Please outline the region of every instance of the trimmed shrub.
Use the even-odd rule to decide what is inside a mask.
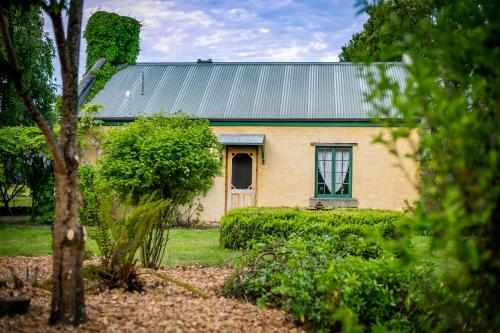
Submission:
[[[239,249],[250,248],[252,244],[267,236],[272,236],[276,238],[287,238],[292,234],[299,234],[304,236],[330,234],[344,237],[351,234],[362,236],[380,236],[386,238],[394,238],[396,233],[395,223],[406,216],[404,213],[382,210],[360,209],[352,209],[312,210],[297,208],[273,208],[252,207],[248,208],[233,209],[220,220],[220,246],[231,249]]]

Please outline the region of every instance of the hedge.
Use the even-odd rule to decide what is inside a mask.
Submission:
[[[378,234],[386,238],[393,238],[395,231],[395,222],[406,216],[404,213],[384,210],[358,209],[342,208],[327,210],[312,210],[301,208],[277,208],[252,207],[248,208],[233,209],[220,220],[220,246],[231,249],[243,249],[247,248],[264,237],[288,238],[291,234],[314,235],[338,235],[342,237],[351,234],[362,236],[371,235],[375,229]]]

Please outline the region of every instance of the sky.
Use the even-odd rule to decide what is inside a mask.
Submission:
[[[236,0],[232,1],[214,0],[86,0],[84,4],[83,28],[91,15],[99,9],[133,17],[141,22],[140,53],[137,62],[193,62],[199,58],[206,59],[210,58],[217,62],[265,61],[291,61],[304,62],[308,61],[329,62],[337,61],[343,45],[347,43],[353,34],[361,30],[363,24],[367,19],[366,15],[358,15],[354,0]],[[83,76],[86,43],[83,38],[80,63],[80,76]],[[60,67],[57,60],[53,62],[56,72],[56,82],[60,85]],[[45,30],[53,37],[50,19],[45,18]]]

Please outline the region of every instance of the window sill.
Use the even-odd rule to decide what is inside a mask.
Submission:
[[[309,201],[309,205],[313,207],[319,202],[320,202],[325,206],[335,207],[340,208],[357,208],[358,206],[358,200],[355,198],[310,198]]]

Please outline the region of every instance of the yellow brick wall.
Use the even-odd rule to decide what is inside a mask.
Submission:
[[[265,164],[262,164],[261,156],[258,157],[256,206],[307,206],[314,193],[315,147],[311,146],[311,142],[338,143],[356,143],[353,149],[352,197],[358,200],[359,208],[378,208],[402,210],[406,207],[406,202],[412,203],[418,198],[415,187],[418,171],[416,163],[408,159],[398,160],[390,154],[385,146],[372,143],[373,137],[381,132],[388,133],[389,129],[383,129],[379,127],[316,127],[240,126],[212,126],[214,134],[265,134]],[[222,176],[215,179],[214,185],[206,196],[200,200],[205,208],[200,218],[203,221],[218,221],[225,212],[225,188],[226,176],[224,172]],[[95,147],[89,147],[84,158],[94,164],[97,154]],[[402,143],[398,148],[403,155],[411,150],[409,145]],[[401,163],[405,172],[400,168]]]
[[[315,147],[311,146],[311,142],[340,143],[358,143],[353,149],[352,197],[358,199],[359,208],[378,208],[402,210],[406,207],[406,202],[412,203],[418,198],[415,186],[418,171],[416,163],[408,159],[401,161],[409,179],[398,165],[398,160],[390,154],[385,146],[372,143],[373,137],[382,131],[386,132],[390,130],[377,127],[297,127],[216,126],[212,127],[215,134],[265,134],[265,165],[259,156],[257,168],[257,183],[256,206],[308,206],[310,198],[314,196]],[[209,221],[217,221],[225,212],[225,175],[216,179],[213,187],[201,202],[205,206],[200,220]],[[411,151],[409,144],[401,144],[398,148],[403,154]]]

